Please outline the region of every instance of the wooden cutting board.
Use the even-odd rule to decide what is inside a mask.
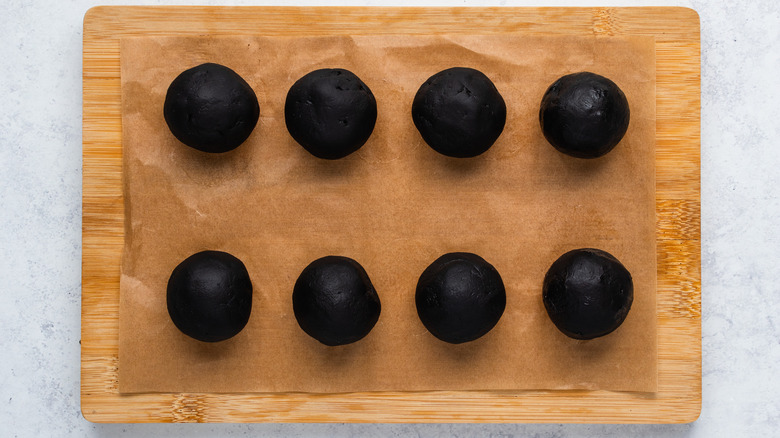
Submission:
[[[700,42],[698,14],[686,8],[425,8],[173,7],[96,7],[87,12],[84,22],[83,70],[83,216],[81,401],[84,418],[97,422],[541,422],[624,423],[691,422],[699,416],[701,403],[700,148]],[[122,187],[121,101],[119,39],[128,36],[388,34],[451,34],[455,33],[538,35],[648,35],[656,37],[657,118],[656,187],[658,286],[658,390],[657,394],[601,391],[450,391],[325,394],[285,393],[263,394],[158,393],[122,395],[118,392],[119,269],[124,240],[124,205]]]

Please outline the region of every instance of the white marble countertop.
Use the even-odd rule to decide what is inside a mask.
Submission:
[[[702,150],[703,402],[700,420],[687,425],[355,425],[281,424],[229,425],[95,425],[82,419],[79,403],[81,222],[81,68],[82,18],[89,7],[101,4],[160,4],[152,1],[109,1],[102,3],[86,0],[5,0],[0,31],[0,321],[0,436],[212,437],[217,436],[428,436],[531,436],[547,438],[566,436],[730,437],[775,435],[780,421],[780,319],[780,285],[780,228],[772,225],[780,213],[780,35],[780,5],[774,0],[746,1],[547,1],[432,0],[298,1],[299,5],[469,6],[687,6],[699,11],[702,29]],[[267,4],[262,2],[232,1],[234,5]],[[218,4],[214,1],[190,1],[185,4]]]

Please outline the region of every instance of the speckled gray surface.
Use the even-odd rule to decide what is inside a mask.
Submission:
[[[196,425],[94,425],[82,419],[79,408],[80,271],[81,241],[81,36],[83,14],[97,2],[82,0],[58,1],[5,0],[0,31],[0,243],[0,412],[1,436],[175,437],[292,436],[320,437],[343,436],[378,437],[521,436],[547,438],[567,436],[727,437],[776,435],[780,417],[780,337],[778,333],[780,306],[780,233],[774,223],[780,211],[780,123],[776,122],[780,109],[780,7],[776,1],[596,1],[587,5],[676,5],[696,8],[702,20],[702,136],[703,404],[700,420],[690,425],[633,426],[617,425]],[[452,5],[561,6],[584,5],[573,1],[412,1],[308,1],[297,2],[303,5]],[[159,2],[112,1],[103,4],[154,4]],[[193,4],[214,4],[218,2],[189,1]],[[257,2],[229,2],[233,4],[262,4]]]

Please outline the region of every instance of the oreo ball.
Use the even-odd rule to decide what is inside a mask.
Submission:
[[[604,336],[616,330],[624,321],[631,307],[633,300],[633,285],[630,273],[614,256],[602,250],[585,248],[571,251],[564,254],[555,261],[546,273],[543,284],[543,301],[549,317],[558,329],[571,338],[585,340]]]
[[[552,84],[545,93],[541,103],[539,117],[543,134],[550,144],[562,153],[579,158],[596,158],[607,154],[621,141],[629,126],[630,112],[628,102],[622,90],[610,79],[590,72],[581,72],[563,76]]]
[[[294,315],[299,325],[304,332],[325,345],[334,346],[349,344],[360,340],[370,332],[378,320],[381,309],[380,300],[366,272],[358,262],[350,258],[338,256],[327,256],[314,261],[304,269],[295,283],[292,298]]]
[[[216,342],[228,339],[239,333],[249,321],[252,305],[252,285],[246,267],[239,259],[225,252],[215,251],[204,251],[195,254],[182,261],[173,271],[167,284],[167,308],[172,321],[181,332],[195,339],[206,342]]]
[[[342,158],[360,149],[370,137],[375,126],[377,115],[376,101],[369,87],[350,71],[342,69],[320,69],[307,74],[294,83],[287,94],[284,111],[286,126],[292,138],[313,155],[319,158],[332,160]]]
[[[415,298],[418,316],[429,332],[442,341],[454,344],[458,344],[475,340],[486,334],[497,324],[506,307],[506,292],[500,275],[492,265],[476,254],[459,252],[446,254],[440,257],[425,269],[418,281]]]
[[[227,152],[236,148],[246,140],[256,126],[259,116],[259,106],[255,93],[244,79],[228,67],[212,63],[205,63],[182,72],[169,86],[164,103],[164,118],[170,130],[179,141],[191,147],[204,152],[217,153]]]
[[[501,95],[489,78],[480,71],[469,68],[457,67],[444,70],[430,77],[418,90],[412,103],[412,118],[416,127],[427,144],[436,151],[446,156],[462,158],[475,157],[487,151],[502,133],[506,119],[506,105]]]

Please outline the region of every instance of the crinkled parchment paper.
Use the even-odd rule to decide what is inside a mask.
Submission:
[[[339,392],[389,390],[484,389],[598,389],[653,392],[656,388],[655,118],[655,51],[653,38],[474,36],[249,37],[199,38],[147,37],[121,40],[122,102],[126,228],[121,277],[119,386],[121,392]],[[437,154],[424,143],[410,119],[411,101],[420,84],[436,72],[454,66],[474,67],[490,77],[507,102],[508,113],[505,131],[488,153],[473,159],[452,159]],[[255,90],[262,110],[258,126],[245,144],[228,154],[210,155],[183,146],[169,132],[161,112],[168,85],[181,71],[205,62],[218,62],[237,71]],[[625,323],[613,334],[591,341],[576,341],[561,334],[548,319],[541,300],[542,279],[549,265],[562,253],[578,247],[596,247],[616,255],[633,274],[636,299]],[[283,106],[288,88],[305,73],[324,67],[343,67],[357,74],[372,90],[378,103],[378,120],[372,136],[360,151],[338,161],[317,160],[293,141],[284,127]],[[508,294],[506,311],[497,326],[480,340],[461,345],[444,344],[428,333],[417,317],[413,297],[418,276],[437,256],[450,251],[473,251],[494,265],[503,277]],[[165,298],[167,281],[173,268],[190,254],[207,249],[228,251],[246,263],[254,286],[253,312],[246,329],[230,340],[214,344],[200,343],[181,334],[168,318]],[[631,124],[623,141],[607,156],[594,160],[575,159],[557,152],[543,139],[537,113],[543,92],[558,76],[579,71],[591,71],[612,78],[624,91],[631,106]],[[371,334],[355,344],[333,348],[319,344],[299,328],[292,313],[291,292],[298,274],[312,260],[330,254],[352,257],[365,267],[381,298],[382,314]]]

